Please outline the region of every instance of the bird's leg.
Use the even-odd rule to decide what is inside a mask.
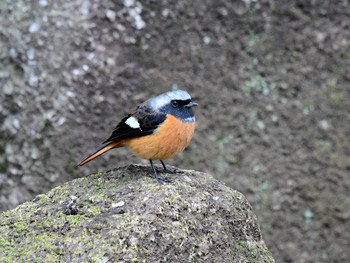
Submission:
[[[167,168],[165,164],[161,159],[160,161],[164,169],[164,172],[171,174],[175,174],[176,172],[176,170],[172,170]]]
[[[155,177],[158,181],[169,182],[172,180],[158,176],[157,172],[153,164],[153,161],[151,160],[149,160],[152,168],[153,168],[154,174],[155,172],[155,176],[154,179]],[[151,177],[153,177],[152,175]]]

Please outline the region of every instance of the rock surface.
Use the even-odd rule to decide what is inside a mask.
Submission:
[[[164,175],[172,179],[172,183],[161,183],[147,176],[152,172],[148,166],[133,165],[71,181],[53,189],[46,194],[39,195],[34,199],[0,215],[0,257],[6,262],[20,261],[25,262],[55,262],[59,261],[76,262],[122,262],[237,262],[275,262],[266,246],[261,235],[259,225],[250,205],[242,194],[229,188],[205,173],[179,169],[175,175]]]

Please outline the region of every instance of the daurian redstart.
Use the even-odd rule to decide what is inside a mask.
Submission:
[[[184,150],[190,142],[195,129],[195,119],[192,107],[199,104],[192,102],[190,95],[186,91],[178,90],[170,91],[148,100],[141,104],[132,112],[121,120],[112,133],[112,135],[105,141],[106,145],[96,152],[88,157],[76,166],[81,166],[113,148],[117,148],[127,146],[137,155],[142,158],[148,159],[155,174],[155,179],[163,181],[170,181],[159,176],[153,165],[153,160],[160,160],[164,168],[164,172],[173,173],[173,171],[167,169],[163,161],[171,157]]]

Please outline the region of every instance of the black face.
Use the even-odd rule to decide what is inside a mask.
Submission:
[[[184,121],[192,122],[191,118],[195,116],[194,115],[192,108],[187,106],[187,104],[188,106],[191,102],[190,98],[189,100],[173,100],[168,104],[160,109],[161,112],[168,113],[174,116],[179,119],[183,120]]]

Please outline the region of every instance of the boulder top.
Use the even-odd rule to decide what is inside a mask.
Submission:
[[[150,166],[130,165],[102,173],[94,174],[70,181],[11,210],[0,214],[0,257],[6,262],[20,261],[49,262],[61,261],[74,262],[132,262],[199,262],[274,262],[262,238],[258,223],[250,205],[244,196],[207,174],[195,171],[177,169],[174,175],[162,174],[165,178],[171,178],[171,183],[163,183],[149,177],[152,172]]]

